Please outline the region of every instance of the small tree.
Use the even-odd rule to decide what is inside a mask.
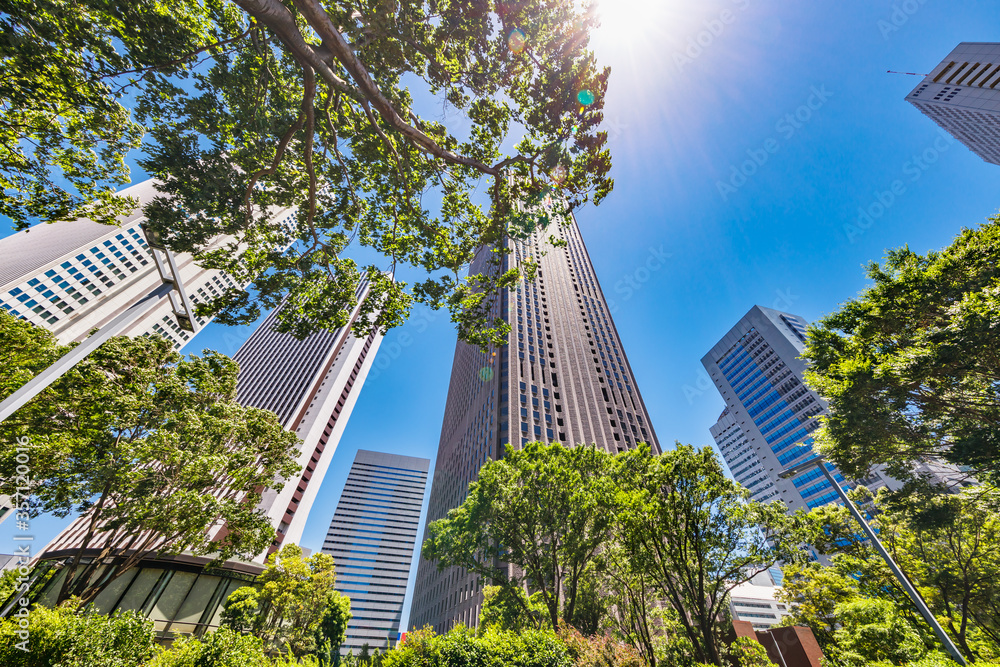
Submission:
[[[295,657],[320,652],[328,657],[338,649],[343,640],[347,624],[350,618],[350,600],[335,590],[335,571],[333,558],[327,554],[319,553],[303,558],[301,547],[290,543],[268,557],[265,569],[256,581],[257,587],[243,587],[233,592],[225,602],[224,621],[226,626],[238,631],[249,630],[267,645],[285,649]]]
[[[44,512],[61,517],[81,513],[85,531],[71,561],[58,600],[78,595],[85,603],[151,552],[213,554],[220,560],[236,556],[253,557],[267,547],[273,539],[273,528],[257,506],[260,488],[277,487],[295,470],[296,436],[284,430],[274,413],[242,406],[235,401],[237,365],[229,358],[214,352],[185,359],[173,351],[171,343],[159,337],[127,338],[112,338],[0,426],[0,435],[6,442],[23,435],[30,437],[32,517]],[[13,495],[20,482],[16,448],[0,450],[0,491]],[[98,556],[80,571],[84,551],[99,548]],[[107,568],[97,584],[90,575],[99,564]],[[5,368],[3,374],[16,375],[22,368]]]
[[[501,586],[537,590],[546,608],[550,627],[558,630],[561,618],[574,618],[586,569],[610,537],[614,520],[614,457],[593,447],[581,446],[572,448],[535,442],[519,450],[508,448],[504,459],[484,464],[462,505],[429,526],[423,554],[440,566],[459,566]]]
[[[633,488],[623,492],[621,516],[623,543],[631,558],[635,558],[659,597],[674,609],[698,661],[724,666],[724,637],[728,632],[727,613],[729,591],[778,562],[799,558],[790,520],[780,502],[766,505],[748,500],[750,492],[726,476],[710,447],[699,450],[680,444],[673,450],[654,457],[645,449],[631,450],[623,455],[623,468],[632,470]]]

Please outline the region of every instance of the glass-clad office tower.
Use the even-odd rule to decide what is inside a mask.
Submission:
[[[702,363],[726,403],[726,408],[710,431],[734,477],[751,491],[755,499],[763,501],[781,500],[790,512],[803,508],[809,510],[838,500],[836,491],[816,467],[785,480],[778,477],[784,470],[814,456],[812,432],[819,427],[819,417],[827,412],[826,402],[803,383],[806,361],[800,357],[804,349],[807,322],[798,316],[755,305],[702,359]],[[859,482],[872,490],[885,486],[898,489],[901,483],[877,468],[865,480],[847,480],[834,468],[835,478],[848,488]],[[952,472],[945,464],[921,464],[920,471],[948,484]]]

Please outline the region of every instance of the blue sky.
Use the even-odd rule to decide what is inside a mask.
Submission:
[[[923,0],[825,3],[725,0],[681,4],[675,0],[607,0],[606,27],[594,42],[601,62],[613,66],[605,109],[614,162],[615,190],[599,208],[585,208],[577,217],[660,441],[711,444],[709,430],[724,405],[701,371],[700,357],[754,304],[780,308],[814,321],[865,287],[864,264],[905,243],[918,253],[947,245],[963,226],[976,226],[1000,210],[1000,166],[986,164],[902,99],[921,79],[885,71],[928,72],[961,41],[1000,41],[1000,3]],[[456,336],[446,313],[416,309],[410,322],[386,336],[312,511],[302,545],[319,550],[357,448],[435,458]],[[231,355],[252,330],[211,325],[185,351],[214,348]],[[42,518],[35,522],[37,546],[51,538],[65,522]],[[870,208],[881,199],[884,212],[863,229],[856,225],[860,208]],[[12,544],[13,526],[0,525],[0,553]],[[754,173],[732,181],[734,170]]]

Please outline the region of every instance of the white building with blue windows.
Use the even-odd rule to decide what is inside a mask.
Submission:
[[[161,283],[140,225],[145,220],[141,208],[159,194],[154,181],[149,179],[123,190],[120,194],[136,198],[140,204],[131,214],[121,217],[119,226],[101,224],[85,219],[52,223],[42,223],[0,239],[0,307],[18,317],[51,331],[62,344],[81,341],[94,329],[102,326],[157,287]],[[195,304],[206,301],[230,288],[243,288],[223,271],[199,267],[190,255],[178,254],[176,259],[180,276],[191,299]],[[178,326],[169,301],[165,300],[121,333],[132,336],[157,333],[172,341],[176,349],[181,347],[194,335]],[[274,211],[275,219],[283,223],[294,214],[294,208]],[[198,317],[199,326],[208,321]]]

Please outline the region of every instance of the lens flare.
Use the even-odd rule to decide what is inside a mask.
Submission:
[[[515,29],[510,32],[507,40],[510,51],[516,54],[521,52],[526,48],[527,40],[525,33],[519,29]]]
[[[585,89],[578,92],[577,100],[580,104],[585,107],[591,105],[595,101],[595,97],[594,93],[589,90]]]
[[[492,368],[488,367],[484,367],[479,370],[478,374],[481,381],[486,382],[490,381],[494,376],[494,372]]]

